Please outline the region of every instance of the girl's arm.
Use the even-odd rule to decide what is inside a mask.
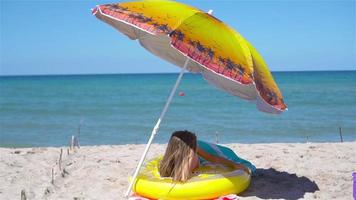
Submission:
[[[197,147],[197,151],[198,155],[202,157],[206,160],[211,162],[224,164],[228,166],[232,167],[235,169],[237,169],[244,170],[246,173],[251,174],[251,173],[250,169],[241,164],[236,163],[230,160],[226,159],[225,158],[213,155],[205,151],[199,147]]]

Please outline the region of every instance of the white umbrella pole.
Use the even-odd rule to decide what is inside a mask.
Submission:
[[[165,105],[157,122],[153,129],[150,137],[143,154],[135,171],[131,181],[129,185],[129,187],[125,195],[127,197],[129,196],[134,183],[135,183],[138,173],[143,163],[148,151],[151,144],[160,126],[160,124],[163,118],[166,113],[171,102],[178,86],[179,85],[185,70],[189,62],[189,58],[187,58],[182,69],[181,69],[180,73],[172,90]]]

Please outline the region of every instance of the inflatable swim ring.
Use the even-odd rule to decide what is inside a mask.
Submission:
[[[250,174],[247,173],[242,170],[235,170],[229,167],[219,164],[215,164],[206,162],[194,171],[194,176],[184,183],[179,182],[175,182],[169,177],[161,177],[159,173],[159,164],[162,158],[163,157],[158,157],[146,163],[140,172],[136,180],[133,190],[138,195],[151,199],[180,200],[187,200],[212,199],[229,194],[237,194],[245,190],[249,186],[251,178]]]

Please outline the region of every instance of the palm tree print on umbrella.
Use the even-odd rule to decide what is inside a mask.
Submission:
[[[130,9],[119,4],[106,4],[101,7],[101,11],[105,14],[112,16],[120,20],[122,20],[133,24],[141,28],[151,32],[154,33],[161,33],[168,34],[172,32],[172,30],[169,26],[168,24],[163,24],[153,20],[153,19],[154,18],[145,16],[144,13],[134,12],[130,12]],[[142,10],[144,7],[143,5]]]

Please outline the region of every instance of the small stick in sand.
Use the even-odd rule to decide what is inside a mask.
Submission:
[[[342,129],[343,128],[339,127],[340,141],[343,142]]]
[[[21,191],[21,200],[26,200],[27,199],[25,190],[23,188]]]
[[[67,148],[67,155],[69,155],[69,148]]]
[[[52,176],[51,179],[51,183],[54,184],[54,169],[52,168],[51,172]]]
[[[59,163],[58,161],[59,165],[59,169],[61,172],[62,166],[61,168],[62,158],[63,150],[61,147],[60,152]]]
[[[74,139],[74,146],[77,146],[78,149],[80,149],[79,143],[79,139],[80,138],[76,137]]]

